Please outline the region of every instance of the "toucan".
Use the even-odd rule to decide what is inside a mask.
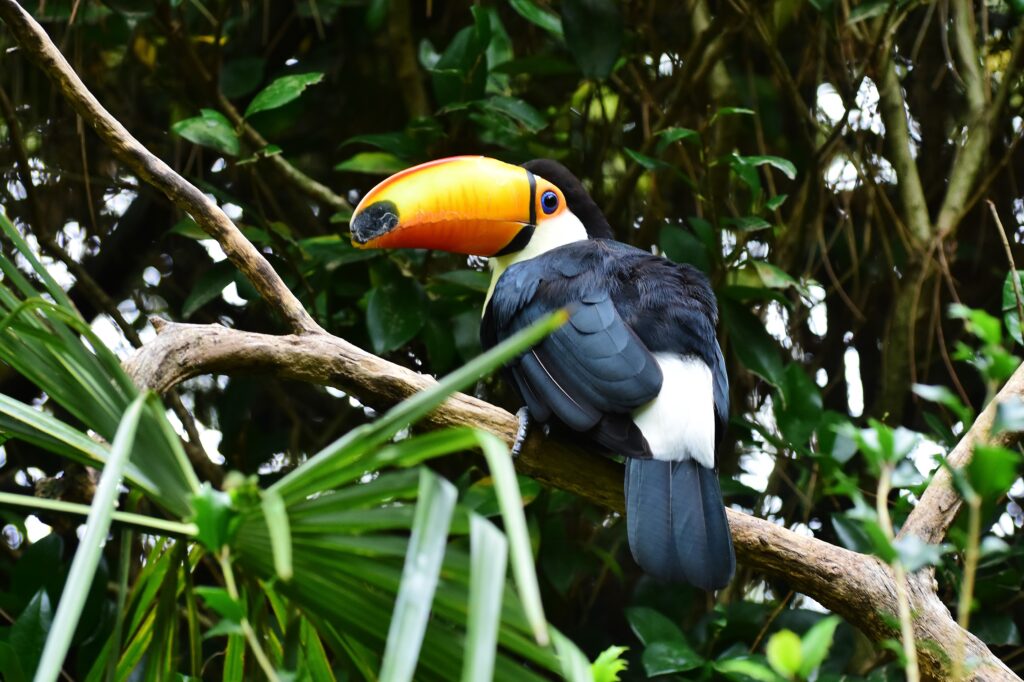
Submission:
[[[728,379],[716,333],[717,303],[706,276],[698,270],[613,240],[609,223],[577,178],[560,163],[542,158],[518,166],[482,156],[459,156],[432,161],[404,170],[382,181],[362,198],[349,221],[354,245],[360,248],[424,248],[487,257],[492,275],[481,319],[481,340],[486,349],[557,309],[569,310],[568,322],[506,367],[531,419],[544,424],[559,424],[581,434],[601,449],[624,456],[627,535],[633,557],[645,572],[661,582],[685,582],[708,591],[725,587],[735,571],[735,558],[717,473],[716,449],[728,420]]]

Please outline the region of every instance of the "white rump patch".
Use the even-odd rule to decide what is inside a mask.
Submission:
[[[634,421],[648,442],[655,459],[671,461],[693,459],[705,467],[713,468],[715,460],[715,426],[713,380],[711,370],[700,358],[680,356],[672,353],[654,353],[663,374],[663,384],[658,397],[633,412]]]

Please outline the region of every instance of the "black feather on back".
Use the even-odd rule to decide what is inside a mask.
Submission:
[[[509,266],[498,281],[481,323],[481,339],[486,349],[557,308],[569,308],[570,321],[507,368],[533,415],[542,422],[552,415],[575,431],[584,431],[603,446],[624,456],[651,457],[646,440],[632,422],[632,411],[659,395],[663,375],[652,353],[663,352],[698,356],[712,369],[717,433],[722,434],[728,413],[728,383],[715,333],[717,311],[714,296],[704,275],[690,266],[679,265],[622,243],[598,238],[562,246],[532,259]]]

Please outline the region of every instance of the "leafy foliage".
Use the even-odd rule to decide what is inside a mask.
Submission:
[[[383,416],[370,398],[263,377],[222,376],[193,379],[163,405],[136,390],[119,366],[133,342],[153,338],[150,315],[280,333],[280,322],[188,216],[175,215],[78,123],[4,32],[0,88],[15,104],[0,120],[0,202],[4,207],[0,326],[3,538],[0,579],[0,668],[5,679],[30,679],[55,624],[72,563],[88,547],[75,531],[97,497],[88,472],[109,466],[126,415],[139,418],[117,509],[95,502],[114,524],[73,632],[62,670],[74,679],[184,678],[376,679],[380,674],[431,679],[587,677],[598,679],[898,679],[901,664],[785,585],[746,571],[718,598],[650,583],[630,559],[620,519],[576,497],[515,475],[499,444],[473,431],[406,431],[442,394],[483,377],[478,337],[479,313],[490,280],[479,264],[443,254],[358,252],[344,235],[353,202],[383,176],[434,157],[478,152],[516,162],[551,156],[573,168],[608,215],[617,238],[707,272],[718,296],[733,415],[719,461],[728,504],[911,571],[934,568],[941,598],[957,612],[969,553],[977,549],[977,581],[967,601],[971,628],[1013,667],[1020,644],[1021,510],[1020,454],[1015,448],[985,447],[953,481],[972,504],[941,545],[894,537],[933,472],[1020,361],[1020,289],[1007,257],[1020,264],[1017,173],[1021,80],[1011,68],[1020,13],[989,3],[967,34],[946,13],[907,3],[616,3],[609,0],[530,0],[422,5],[398,0],[237,2],[23,2],[46,27],[99,98],[135,135],[223,206],[325,329],[416,370],[460,378]],[[942,197],[970,156],[963,130],[992,118],[984,162],[950,213]],[[924,236],[908,205],[897,149],[912,149],[926,202]],[[475,386],[481,397],[514,409],[518,401],[500,381],[487,378]],[[1024,429],[1019,403],[998,405],[994,432]],[[896,58],[899,102],[885,101],[881,54]],[[984,116],[972,116],[964,92],[993,93]],[[910,139],[899,139],[890,112],[909,112]],[[996,226],[981,199],[990,197],[1005,224]],[[326,198],[309,177],[338,192]]]

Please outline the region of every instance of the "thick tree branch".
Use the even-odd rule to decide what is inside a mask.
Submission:
[[[294,333],[313,333],[321,330],[263,256],[241,233],[215,202],[149,151],[124,128],[99,102],[89,91],[39,24],[14,0],[0,0],[0,16],[25,52],[50,78],[75,110],[104,140],[119,159],[141,178],[163,192],[176,206],[190,214],[200,227],[218,242],[230,260],[250,281],[270,308],[279,314]]]
[[[325,334],[275,336],[239,331],[215,325],[191,325],[154,320],[159,335],[124,364],[138,385],[164,392],[183,380],[203,374],[260,372],[291,379],[336,386],[381,410],[434,384],[434,380],[366,352],[340,338]],[[821,602],[878,641],[899,635],[893,627],[897,606],[895,582],[890,568],[872,556],[857,554],[730,508],[729,521],[739,560]],[[918,653],[924,674],[931,679],[949,679],[950,661],[944,652],[967,650],[969,659],[978,661],[972,680],[1018,680],[976,637],[959,628],[936,593],[930,571],[920,571],[908,580]],[[564,489],[621,514],[623,507],[621,466],[568,442],[531,436],[516,463],[517,469],[547,485]],[[469,425],[489,431],[511,444],[518,424],[514,414],[465,394],[455,394],[426,420],[434,426]],[[960,502],[943,471],[939,471],[908,524],[923,537],[941,539]],[[985,438],[995,409],[990,405],[951,456],[952,463],[965,463],[973,444]],[[996,399],[1024,395],[1024,369],[1019,370]]]

